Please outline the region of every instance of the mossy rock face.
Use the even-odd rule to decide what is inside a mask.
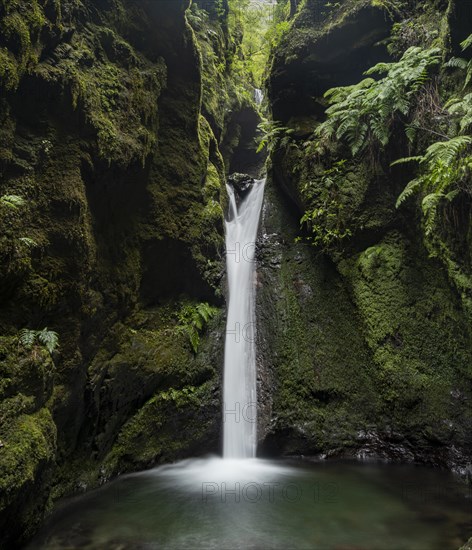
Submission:
[[[432,247],[427,246],[420,213],[413,208],[395,209],[396,199],[405,186],[404,174],[390,170],[389,162],[402,155],[402,141],[396,133],[375,162],[365,157],[353,159],[341,142],[328,153],[313,155],[308,145],[317,123],[323,119],[326,105],[321,95],[330,87],[357,83],[364,78],[363,71],[380,59],[388,61],[387,50],[374,47],[374,33],[389,33],[392,22],[399,15],[399,24],[393,28],[393,49],[401,49],[408,39],[429,48],[433,42],[446,50],[460,28],[451,23],[451,9],[440,3],[417,3],[410,20],[401,21],[401,11],[384,14],[384,23],[373,24],[383,9],[379,3],[346,1],[323,19],[319,19],[320,2],[305,2],[274,55],[269,91],[274,117],[292,130],[288,139],[279,141],[271,160],[274,189],[268,188],[260,247],[261,266],[258,311],[261,339],[261,431],[266,452],[341,454],[381,457],[396,460],[426,462],[462,471],[471,460],[472,338],[470,327],[470,268],[459,252],[469,249],[470,222],[462,222],[460,233],[445,229],[443,253],[431,258]],[[338,242],[316,241],[317,246],[302,245],[309,238],[328,235],[334,228],[343,236]],[[300,217],[318,209],[318,227],[298,228]],[[421,34],[409,33],[409,25],[428,20]],[[433,31],[429,22],[435,12],[441,21],[441,32]],[[439,86],[446,94],[450,81],[439,79]],[[351,51],[344,58],[339,52],[347,45]],[[287,218],[289,210],[295,216],[290,223]]]
[[[104,462],[104,469],[108,472],[122,472],[151,466],[155,464],[199,454],[219,451],[220,422],[221,418],[219,392],[214,381],[197,386],[185,386],[179,389],[171,388],[167,391],[158,393],[148,401],[144,405],[123,427],[116,442]],[[179,437],[174,436],[178,433]]]
[[[215,389],[218,385],[221,356],[215,341],[221,342],[219,336],[222,332],[222,315],[218,316],[202,334],[203,346],[198,348],[197,353],[193,350],[185,327],[179,323],[176,313],[180,307],[175,304],[169,304],[164,307],[143,311],[122,323],[118,323],[112,330],[100,351],[89,368],[90,389],[93,395],[92,408],[89,413],[90,417],[90,430],[97,456],[102,457],[108,452],[113,444],[116,434],[137,409],[146,403],[155,395],[160,395],[171,389],[178,392],[185,387],[196,388],[211,381]],[[137,445],[135,449],[135,457],[139,463],[141,446]],[[177,437],[176,445],[187,443],[186,439]],[[162,450],[159,454],[164,460],[166,456]],[[162,422],[168,421],[163,414]],[[136,417],[141,418],[142,411]],[[160,431],[156,431],[157,438]]]
[[[56,441],[56,428],[48,408],[43,408],[36,412],[32,408],[32,399],[18,394],[14,398],[6,399],[1,403],[2,431],[2,446],[0,450],[0,472],[1,476],[0,493],[0,509],[2,517],[3,537],[5,545],[27,540],[39,526],[49,497],[42,487],[51,483],[51,476],[55,463]],[[4,423],[8,416],[8,422]]]
[[[0,389],[12,425],[26,415],[25,428],[34,431],[38,450],[22,456],[29,475],[17,474],[1,517],[12,518],[11,543],[28,521],[28,535],[42,516],[50,493],[49,474],[55,473],[54,497],[99,484],[105,477],[99,472],[102,461],[111,453],[109,476],[130,469],[192,453],[215,449],[218,435],[215,411],[219,387],[221,331],[216,325],[199,335],[201,341],[197,354],[176,321],[180,300],[222,306],[221,278],[224,271],[223,211],[227,202],[224,180],[225,168],[216,134],[224,135],[223,102],[212,109],[208,91],[202,92],[202,65],[197,38],[185,18],[189,0],[154,2],[58,2],[34,1],[26,12],[17,0],[7,0],[0,12],[0,326],[0,367],[3,377]],[[163,437],[169,439],[168,453],[156,434],[144,457],[130,452],[132,436],[121,436],[120,450],[113,447],[121,430],[154,397],[160,404]],[[173,407],[159,396],[193,387],[202,400],[201,411],[209,420],[192,444],[192,431],[178,428],[173,449],[170,443],[172,422],[179,426],[194,412],[194,400],[188,408]],[[46,327],[59,333],[59,348],[53,359],[43,353],[33,361],[17,344],[16,334],[21,328],[42,329]],[[218,39],[207,42],[217,55],[224,55],[226,25],[222,19]],[[35,482],[36,506],[26,519],[30,484]],[[36,435],[39,413],[52,416],[53,424],[41,420],[44,442]],[[1,198],[6,196],[21,197],[16,207]],[[58,432],[55,442],[46,427]],[[24,505],[25,515],[14,513]],[[7,530],[2,522],[0,540]],[[207,98],[202,112],[202,94]]]
[[[296,218],[284,206],[283,198],[273,183],[269,183],[266,193],[261,232],[258,242],[258,260],[260,264],[257,296],[259,388],[260,402],[260,434],[263,452],[279,454],[310,454],[349,448],[355,444],[358,431],[375,418],[377,399],[372,380],[373,376],[372,356],[362,336],[361,321],[339,274],[328,259],[314,255],[312,248],[301,243],[294,244],[298,226]]]
[[[259,379],[260,410],[259,429],[263,453],[381,456],[388,459],[425,462],[459,469],[470,461],[470,431],[472,420],[468,404],[471,400],[471,334],[461,305],[439,265],[429,259],[423,247],[396,231],[388,232],[377,244],[350,256],[337,256],[337,265],[310,246],[294,242],[298,223],[286,210],[279,192],[270,185],[266,194],[258,256],[260,264],[258,281]]]

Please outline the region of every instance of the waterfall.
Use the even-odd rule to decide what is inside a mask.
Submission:
[[[264,95],[261,89],[255,88],[254,91],[254,97],[256,105],[260,106],[261,105],[264,98]]]
[[[255,456],[256,448],[256,399],[255,314],[255,244],[264,191],[265,179],[255,182],[238,206],[233,188],[228,185],[228,193],[230,198],[229,215],[225,225],[226,233],[226,246],[229,298],[225,345],[224,366],[223,415],[223,458],[250,458]]]

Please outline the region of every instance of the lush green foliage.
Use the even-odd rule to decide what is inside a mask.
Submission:
[[[51,354],[59,347],[59,338],[57,332],[49,330],[47,327],[41,330],[21,329],[18,335],[18,341],[20,345],[26,349],[31,350],[36,345],[42,346]]]
[[[17,210],[17,209],[25,204],[25,200],[21,196],[17,195],[9,194],[11,195],[4,195],[0,197],[0,205],[6,206],[7,207],[11,209]]]
[[[472,59],[468,60],[462,58],[458,58],[454,57],[445,65],[447,66],[461,69],[466,71],[466,76],[464,84],[464,88],[468,86],[468,85],[472,79]],[[465,51],[472,46],[472,33],[469,37],[460,44],[464,52]]]
[[[470,93],[461,98],[455,97],[449,100],[445,107],[447,108],[450,114],[457,118],[458,133],[467,133],[472,127],[472,93]]]
[[[445,104],[445,111],[449,116],[449,136],[445,135],[444,140],[431,144],[427,149],[424,155],[399,159],[393,165],[415,162],[419,162],[419,175],[408,184],[397,200],[397,208],[414,193],[423,192],[422,207],[424,219],[426,236],[430,238],[437,229],[438,213],[442,205],[452,202],[461,191],[472,196],[472,186],[470,181],[472,176],[472,136],[466,135],[472,125],[472,94],[468,93],[461,97],[453,97]],[[454,58],[446,64],[450,67],[457,66],[467,69],[465,80],[463,88],[467,87],[472,76],[472,62],[467,63],[463,60]],[[472,44],[472,34],[461,44],[464,50]]]
[[[237,50],[232,59],[233,69],[237,73],[247,76],[254,86],[262,88],[271,48],[281,40],[288,27],[288,23],[283,21],[276,23],[274,19],[274,6],[267,3],[250,0],[230,0],[229,24],[233,35],[240,36],[241,40],[237,46]]]
[[[330,89],[326,92],[325,97],[331,105],[326,111],[327,119],[316,130],[319,147],[333,147],[337,140],[341,140],[347,143],[353,156],[364,152],[367,148],[376,146],[385,147],[388,143],[394,122],[400,117],[408,115],[419,91],[427,81],[432,67],[440,62],[440,50],[436,48],[425,50],[415,46],[407,50],[400,61],[392,63],[380,63],[368,70],[365,75],[383,74],[387,75],[379,80],[368,78],[355,85]]]
[[[302,188],[302,195],[309,206],[300,221],[302,225],[305,224],[311,235],[306,240],[326,251],[339,245],[342,240],[351,235],[351,231],[346,227],[343,213],[344,205],[340,198],[346,179],[346,159],[333,163],[331,168],[323,171],[319,177],[317,188],[321,190],[316,194],[311,181],[306,182]]]
[[[278,122],[263,118],[258,127],[261,135],[257,151],[259,153],[266,147],[269,155],[276,151],[279,147],[286,147],[292,145],[291,136],[294,130],[283,126]]]
[[[392,165],[415,161],[420,162],[420,175],[408,184],[397,200],[397,207],[401,205],[408,197],[421,190],[427,193],[424,197],[422,203],[422,208],[425,219],[425,232],[428,237],[434,230],[437,212],[439,204],[445,200],[450,202],[456,197],[460,188],[472,195],[472,188],[470,181],[472,174],[472,136],[457,136],[447,141],[434,143],[427,150],[424,156],[399,159]]]
[[[178,313],[178,320],[181,330],[187,334],[192,348],[195,354],[197,353],[200,345],[200,335],[203,331],[207,323],[214,317],[218,310],[217,308],[211,306],[205,302],[195,304],[185,304]]]

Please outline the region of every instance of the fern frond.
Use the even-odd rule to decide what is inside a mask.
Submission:
[[[402,192],[397,199],[396,204],[397,209],[409,198],[416,193],[420,189],[421,185],[421,179],[415,179],[408,183],[404,190]]]
[[[332,140],[334,136],[341,141],[345,141],[350,148],[352,157],[362,153],[368,145],[376,144],[382,147],[386,146],[389,140],[393,120],[400,115],[407,116],[411,110],[415,96],[430,77],[430,70],[440,62],[440,50],[436,48],[425,50],[418,47],[414,47],[407,50],[400,61],[391,63],[380,63],[365,72],[367,76],[375,73],[386,75],[379,80],[367,78],[355,85],[330,89],[324,95],[330,105],[326,111],[327,120],[320,124],[315,132],[317,136],[327,141]],[[366,130],[364,124],[368,125]]]
[[[425,230],[426,236],[430,236],[433,232],[435,228],[436,222],[437,212],[438,206],[440,202],[445,196],[441,193],[432,193],[426,196],[425,196],[422,202],[422,210],[424,218]]]
[[[460,44],[463,51],[472,46],[472,34],[471,34]]]
[[[32,239],[28,237],[20,237],[18,240],[27,247],[29,248],[33,248],[38,247],[38,243]]]
[[[18,336],[18,340],[20,345],[27,349],[30,349],[33,345],[35,341],[36,337],[36,331],[24,328],[19,331]]]
[[[38,342],[44,346],[51,355],[57,348],[59,344],[59,339],[58,334],[54,331],[48,330],[47,327],[36,333]]]
[[[423,156],[414,156],[410,157],[406,157],[402,158],[396,160],[390,164],[391,167],[412,162],[421,162],[425,159],[424,158]]]
[[[12,195],[4,195],[0,197],[0,203],[8,207],[16,210],[17,209],[25,204],[25,202],[24,198],[18,195],[10,194]]]
[[[468,63],[466,59],[462,58],[452,57],[454,58],[449,59],[445,64],[446,67],[451,68],[455,68],[459,69],[464,70],[467,68]]]

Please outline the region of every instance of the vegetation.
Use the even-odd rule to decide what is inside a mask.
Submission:
[[[230,0],[229,26],[232,33],[242,37],[232,58],[233,69],[236,74],[247,75],[250,81],[255,87],[262,88],[266,74],[267,66],[271,48],[275,46],[279,40],[287,23],[282,22],[274,26],[274,7],[266,2],[250,0]]]
[[[331,106],[326,110],[327,120],[317,127],[318,149],[333,148],[339,140],[346,142],[353,157],[368,149],[383,148],[388,144],[395,122],[409,114],[417,98],[418,93],[430,77],[431,69],[438,65],[441,57],[439,48],[424,50],[418,47],[411,47],[405,52],[400,61],[391,63],[380,63],[366,71],[366,75],[383,74],[387,75],[379,80],[368,78],[355,85],[330,89],[323,95]]]
[[[426,235],[430,235],[434,229],[438,205],[441,200],[453,201],[461,189],[472,196],[472,188],[470,184],[470,178],[472,174],[472,136],[458,136],[446,141],[432,144],[427,150],[424,156],[399,159],[391,165],[395,165],[414,161],[420,163],[421,174],[408,184],[397,200],[397,208],[410,196],[420,190],[427,193],[422,202],[423,206],[423,213],[426,219]]]
[[[207,302],[196,304],[187,304],[183,305],[178,314],[178,320],[181,330],[187,335],[193,351],[196,355],[198,353],[200,345],[200,336],[208,322],[215,316],[218,311],[218,309],[209,305]]]
[[[466,71],[466,75],[464,83],[464,88],[466,88],[470,82],[472,78],[472,59],[467,60],[463,58],[458,58],[454,57],[445,65],[448,67],[458,68]],[[472,46],[472,33],[468,38],[461,43],[462,50],[465,51]]]
[[[293,143],[290,136],[293,134],[294,130],[287,127],[283,126],[278,122],[263,118],[258,127],[260,134],[259,143],[257,151],[258,153],[266,148],[269,155],[273,154],[278,148],[290,147]]]
[[[16,210],[25,204],[25,200],[21,196],[17,195],[4,195],[0,197],[0,204],[5,206],[11,209]]]
[[[422,193],[422,210],[424,218],[425,234],[429,241],[435,232],[439,235],[441,231],[438,219],[438,212],[444,205],[452,203],[461,192],[472,198],[471,178],[472,174],[472,136],[466,135],[472,124],[472,93],[467,93],[462,97],[453,97],[445,104],[445,112],[449,115],[448,120],[449,124],[448,129],[450,135],[444,135],[441,140],[430,145],[424,155],[402,158],[394,162],[391,166],[414,162],[419,163],[419,174],[416,178],[409,182],[397,200],[397,208],[407,199],[416,193]],[[456,67],[467,70],[463,90],[467,88],[470,82],[472,66],[464,61],[453,58],[452,62],[445,64],[450,67]],[[472,35],[461,44],[464,50],[472,44]]]
[[[347,176],[346,159],[333,163],[331,168],[321,171],[316,189],[310,181],[306,182],[300,191],[308,207],[300,222],[307,227],[309,234],[307,241],[324,251],[328,251],[339,246],[341,242],[352,234],[351,230],[346,226],[345,206],[340,196],[344,192]]]
[[[44,347],[51,355],[56,351],[59,345],[59,338],[57,332],[50,330],[47,327],[41,330],[21,329],[18,335],[18,339],[19,345],[28,350],[32,350],[37,345]]]

